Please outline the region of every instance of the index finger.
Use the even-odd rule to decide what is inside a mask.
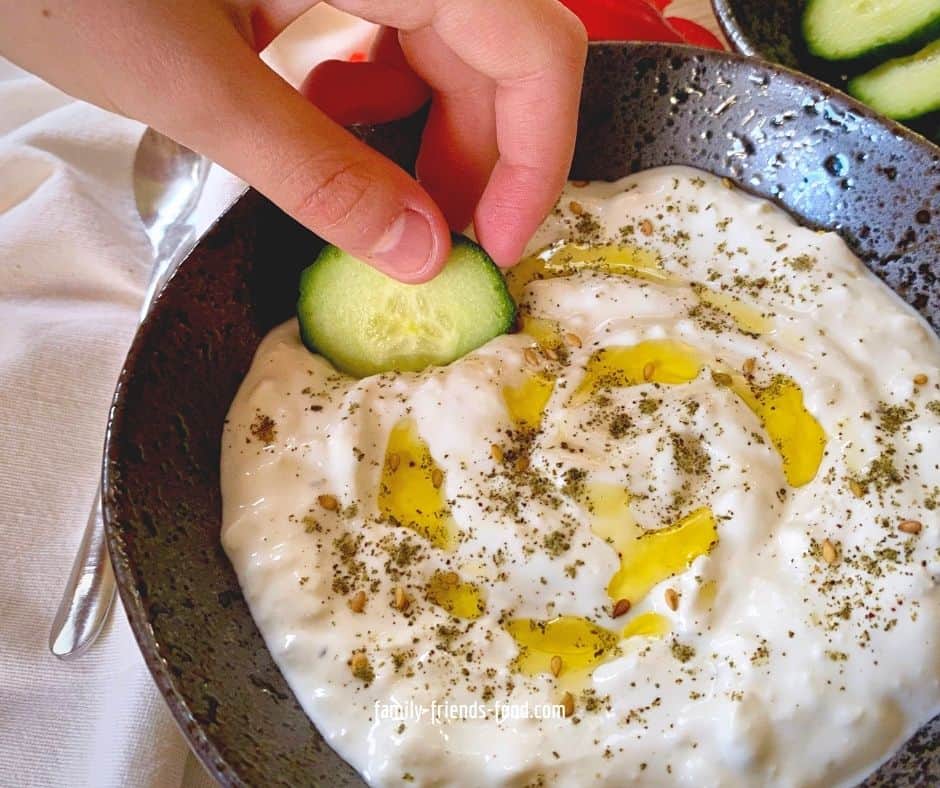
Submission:
[[[499,158],[475,212],[475,227],[480,241],[497,263],[504,266],[515,264],[535,230],[552,208],[567,177],[574,148],[583,69],[586,53],[586,35],[580,21],[557,0],[515,0],[511,4],[489,0],[418,0],[405,4],[392,0],[333,0],[331,4],[372,21],[410,31],[430,25],[461,60],[496,82],[495,109]]]

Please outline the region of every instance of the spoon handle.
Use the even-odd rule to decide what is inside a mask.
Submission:
[[[94,501],[75,560],[50,632],[49,647],[54,656],[66,661],[81,656],[95,641],[106,620],[115,596],[115,578],[108,554],[101,500],[100,479]],[[157,256],[152,269],[140,316],[140,323],[144,319],[155,296],[181,255],[165,250],[157,250]]]
[[[65,591],[52,626],[49,642],[50,651],[57,657],[65,660],[79,656],[94,642],[107,618],[114,597],[115,583],[113,570],[108,556],[102,512],[100,482],[94,502],[69,578]]]
[[[54,656],[64,660],[75,658],[83,654],[96,639],[107,617],[115,595],[115,580],[108,553],[101,501],[100,479],[94,501],[75,560],[50,632],[49,647]],[[188,250],[194,233],[187,227],[188,232],[174,252],[158,250],[140,314],[140,323],[144,319],[156,295],[175,266]]]
[[[49,648],[56,657],[65,660],[80,657],[96,639],[106,620],[115,596],[115,579],[108,553],[101,501],[101,485],[99,480],[93,506],[61,601],[50,632]],[[140,315],[140,323],[144,320],[154,299],[178,264],[192,249],[195,239],[195,231],[187,222],[201,194],[210,166],[208,160],[200,158],[196,165],[196,180],[187,205],[173,223],[165,229],[161,237],[155,240],[155,258]]]

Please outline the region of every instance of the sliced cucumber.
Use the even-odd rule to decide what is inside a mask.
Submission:
[[[940,39],[910,57],[891,60],[866,73],[851,80],[848,86],[850,92],[860,100],[883,114],[898,120],[909,120],[940,110]]]
[[[298,314],[302,338],[307,347],[328,359],[338,370],[360,377],[388,371],[418,371],[428,366],[448,364],[508,330],[515,320],[515,305],[508,292],[503,275],[483,249],[463,236],[454,236],[452,252],[443,271],[431,281],[417,285],[402,284],[335,247],[329,245],[301,275]]]
[[[871,55],[886,47],[907,48],[907,52],[940,33],[940,0],[809,0],[803,16],[803,32],[809,51],[813,54],[829,60],[848,60]]]

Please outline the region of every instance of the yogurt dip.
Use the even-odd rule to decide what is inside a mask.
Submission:
[[[801,229],[785,212],[696,169],[667,167],[608,183],[571,183],[510,278],[523,326],[445,368],[353,380],[302,347],[295,321],[278,327],[263,341],[229,413],[222,446],[223,541],[257,625],[296,697],[330,744],[373,785],[851,785],[874,768],[940,709],[940,343],[918,316],[863,267],[837,235]]]

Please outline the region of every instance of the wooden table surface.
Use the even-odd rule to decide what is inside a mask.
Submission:
[[[684,17],[699,23],[708,28],[724,40],[713,13],[709,0],[675,0],[666,9],[666,15]]]

